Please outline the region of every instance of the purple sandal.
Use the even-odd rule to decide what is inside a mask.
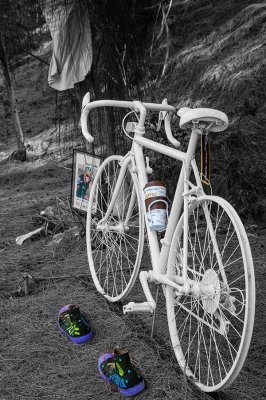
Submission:
[[[61,308],[59,312],[58,321],[58,329],[70,339],[73,343],[79,344],[87,341],[91,339],[93,335],[91,328],[84,314],[80,311],[79,306],[73,304],[69,304]]]
[[[107,353],[101,356],[98,361],[98,367],[100,375],[105,381],[110,382],[116,385],[120,393],[125,396],[132,396],[136,395],[142,391],[145,387],[145,383],[143,378],[134,368],[131,364],[128,352],[127,350],[123,350],[115,349],[113,354]]]

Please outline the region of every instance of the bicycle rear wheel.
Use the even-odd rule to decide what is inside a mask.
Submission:
[[[143,249],[144,235],[144,223],[136,177],[129,169],[130,163],[127,168],[119,192],[116,202],[109,217],[101,224],[113,195],[121,168],[121,161],[124,159],[120,156],[111,156],[104,161],[97,172],[92,188],[88,205],[86,235],[88,260],[91,273],[94,283],[98,291],[110,301],[114,302],[122,299],[128,294],[134,283],[139,269]]]
[[[187,274],[189,286],[198,285],[200,292],[188,295],[182,295],[167,285],[166,292],[166,302],[168,322],[172,344],[177,359],[181,368],[187,376],[191,378],[200,389],[206,392],[218,391],[226,388],[232,383],[242,368],[248,351],[253,329],[255,306],[255,283],[252,257],[248,239],[241,221],[233,207],[223,199],[215,196],[205,196],[192,202],[189,207],[188,229],[188,267]],[[167,275],[172,278],[177,275],[182,275],[183,232],[184,214],[178,223],[170,249],[167,271]]]

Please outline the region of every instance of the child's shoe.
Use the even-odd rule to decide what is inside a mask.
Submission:
[[[137,372],[131,364],[128,352],[127,350],[123,350],[115,349],[113,354],[109,353],[103,355],[99,358],[98,365],[99,372],[102,378],[109,382],[114,383],[117,387],[120,393],[125,396],[133,396],[137,394],[143,390],[145,386],[144,380],[142,376]]]
[[[78,306],[73,304],[69,304],[61,308],[59,312],[58,321],[58,327],[61,332],[67,336],[73,342],[79,344],[87,341],[91,339],[93,335],[89,324],[85,316],[80,311]]]

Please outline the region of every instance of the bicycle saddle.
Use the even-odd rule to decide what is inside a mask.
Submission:
[[[204,124],[206,129],[212,122],[213,124],[207,130],[213,132],[218,132],[222,131],[226,129],[228,125],[228,118],[226,114],[222,112],[215,109],[205,108],[200,108],[192,109],[188,107],[184,107],[178,110],[177,114],[180,118],[180,122],[179,124],[181,129],[184,129],[188,128],[190,123],[198,123],[200,122]]]

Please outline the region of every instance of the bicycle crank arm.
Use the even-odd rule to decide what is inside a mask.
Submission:
[[[123,311],[124,313],[131,312],[148,312],[152,313],[155,311],[156,307],[156,302],[155,302],[148,286],[148,272],[146,271],[141,271],[139,275],[139,277],[147,302],[139,303],[137,303],[131,302],[123,307]]]
[[[190,286],[182,280],[181,285],[174,282],[170,279],[163,275],[154,273],[154,271],[141,271],[139,275],[140,280],[147,302],[137,303],[131,302],[123,307],[123,313],[134,312],[148,312],[153,313],[156,308],[156,304],[151,293],[148,285],[148,281],[172,286],[175,290],[176,289],[179,293],[186,294],[190,291]]]

